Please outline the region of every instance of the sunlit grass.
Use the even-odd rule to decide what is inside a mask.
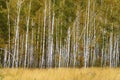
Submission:
[[[77,69],[69,68],[61,68],[59,69],[0,69],[0,80],[120,80],[120,71],[119,67],[118,69],[102,68],[87,68],[89,69],[82,68],[78,69],[77,67]]]

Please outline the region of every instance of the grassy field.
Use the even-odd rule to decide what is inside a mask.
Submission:
[[[83,69],[85,68],[76,69],[68,68],[70,69],[63,68],[59,68],[61,69],[0,69],[0,80],[120,80],[120,70],[119,68],[117,69],[101,68],[93,68]]]

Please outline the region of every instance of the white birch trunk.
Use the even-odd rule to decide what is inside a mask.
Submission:
[[[18,67],[18,55],[19,51],[18,53],[19,48],[18,50],[19,46],[19,29],[20,15],[21,7],[22,1],[20,0],[18,0],[17,5],[17,19],[15,23],[16,28],[15,41],[14,50],[14,54],[13,58],[12,67],[14,67],[14,63],[16,62],[16,67]]]
[[[42,69],[44,62],[45,64],[45,58],[44,60],[45,52],[45,37],[46,33],[45,35],[46,29],[46,17],[47,5],[47,1],[45,0],[45,4],[44,15],[44,26],[43,35],[43,39],[42,50],[42,54],[41,67]]]
[[[47,58],[48,56],[47,63],[47,67],[50,67],[50,60],[51,54],[50,56],[51,52],[51,0],[49,0],[49,17],[48,30],[48,49]]]
[[[88,8],[87,21],[87,31],[86,38],[87,36],[86,43],[86,50],[87,62],[87,66],[88,68],[89,60],[89,50],[90,38],[89,28],[90,20],[90,0],[88,0]]]
[[[85,21],[84,24],[85,22],[84,26],[85,24],[84,28],[85,26],[84,34],[83,39],[84,37],[83,41],[84,45],[84,67],[86,68],[87,67],[87,63],[86,54],[86,32],[85,31],[87,27],[86,22],[87,24],[87,20],[86,17],[85,17]],[[86,11],[86,15],[84,15],[87,16],[87,9]]]
[[[93,55],[93,59],[92,66],[94,66],[96,59],[96,23],[95,14],[96,16],[95,11],[95,5],[96,3],[94,1],[93,6],[93,12],[94,16],[93,21],[94,35],[94,41],[93,39],[94,43],[94,48]]]
[[[29,48],[28,45],[29,33],[29,26],[30,16],[31,6],[31,2],[30,0],[29,9],[29,10],[26,22],[27,32],[26,33],[26,37],[25,50],[25,56],[24,63],[24,67],[25,69],[27,64],[27,60],[28,48]]]
[[[77,66],[76,65],[76,55],[77,51],[76,50],[76,44],[77,46],[76,42],[77,44],[76,39],[76,29],[75,25],[76,27],[76,22],[74,22],[73,31],[73,67]]]
[[[9,59],[11,58],[10,55],[10,43],[11,45],[10,41],[11,39],[11,35],[10,37],[11,32],[10,31],[11,31],[10,27],[11,29],[10,24],[10,9],[8,1],[7,4],[8,15],[7,16],[8,20],[7,24],[9,28],[9,48],[8,51],[9,49],[8,61],[8,67],[10,67],[11,60]]]
[[[67,39],[67,67],[69,67],[69,63],[70,51],[70,38],[71,34],[70,27],[68,28]]]
[[[60,35],[59,44],[59,69],[61,67],[62,55],[62,40],[61,35],[62,37],[62,29],[59,30],[60,34],[59,37]],[[59,26],[59,22],[58,20],[58,24]],[[61,22],[61,24],[62,24],[62,23]]]
[[[116,67],[118,67],[119,61],[119,39],[117,34],[116,38],[117,36],[116,40],[117,38],[116,47]]]
[[[15,34],[15,37],[13,43],[15,43],[14,46],[13,56],[12,63],[12,68],[14,68],[15,59],[16,51],[16,34]],[[16,33],[16,31],[15,32],[16,28],[16,19],[15,21],[14,25],[15,24],[14,28],[14,32]]]
[[[103,42],[102,40],[102,50],[101,63],[101,67],[103,67],[104,57],[105,52],[104,54],[105,50],[105,29],[103,29],[103,33],[102,38]]]
[[[50,67],[52,67],[52,65],[53,61],[52,63],[53,57],[52,58],[53,55],[53,47],[54,43],[53,45],[53,39],[54,27],[54,18],[55,14],[53,10],[52,24],[52,28],[51,37],[51,44],[50,57]]]
[[[89,17],[90,13],[90,0],[88,0],[88,6],[87,13],[87,17],[86,30],[86,37],[84,34],[84,41],[85,39],[84,43],[85,47],[84,51],[85,49],[84,54],[84,60],[85,58],[84,62],[85,60],[84,65],[85,68],[88,67],[89,57],[89,21],[90,15]]]
[[[111,51],[109,51],[110,55],[110,69],[112,66],[112,58],[113,54],[112,56],[113,50],[113,32],[110,32],[110,46],[109,44],[110,48],[109,50]]]
[[[54,15],[55,15],[53,10],[52,21],[52,27],[51,24],[51,0],[49,2],[49,25],[48,32],[49,30],[48,35],[48,67],[52,67],[52,62],[53,48],[53,39],[54,25]]]
[[[62,42],[60,37],[60,43],[59,54],[59,69],[61,67],[61,63],[62,53]]]
[[[18,68],[18,64],[19,60],[18,61],[19,57],[19,31],[18,33],[18,37],[16,49],[16,68]]]
[[[33,47],[34,43],[34,24],[32,19],[32,32],[31,39],[32,37],[31,41],[30,54],[30,67],[32,67],[33,62],[33,58],[34,46]]]
[[[7,46],[4,51],[4,68],[7,67]]]
[[[117,66],[116,65],[116,35],[114,35],[114,41],[113,45],[114,43],[113,50],[113,58],[112,63],[113,61],[113,67]]]
[[[87,63],[86,54],[86,34],[84,32],[84,41],[83,39],[84,45],[84,67],[86,68],[87,67]]]

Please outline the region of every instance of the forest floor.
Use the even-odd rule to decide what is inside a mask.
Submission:
[[[59,68],[55,69],[0,69],[0,80],[120,80],[120,69],[118,68],[114,69],[106,68],[90,68],[84,69],[86,68],[82,68],[78,69],[80,68],[75,69],[71,68],[62,68],[58,69]]]

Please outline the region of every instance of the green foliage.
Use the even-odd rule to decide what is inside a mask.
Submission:
[[[0,0],[0,7],[4,8],[4,9],[8,8],[6,6],[6,0]]]
[[[6,43],[8,39],[7,35],[8,35],[7,20],[7,16],[6,13],[0,13],[0,19],[1,17],[0,22],[0,38],[3,43]],[[0,41],[0,43],[1,43],[1,42]]]

